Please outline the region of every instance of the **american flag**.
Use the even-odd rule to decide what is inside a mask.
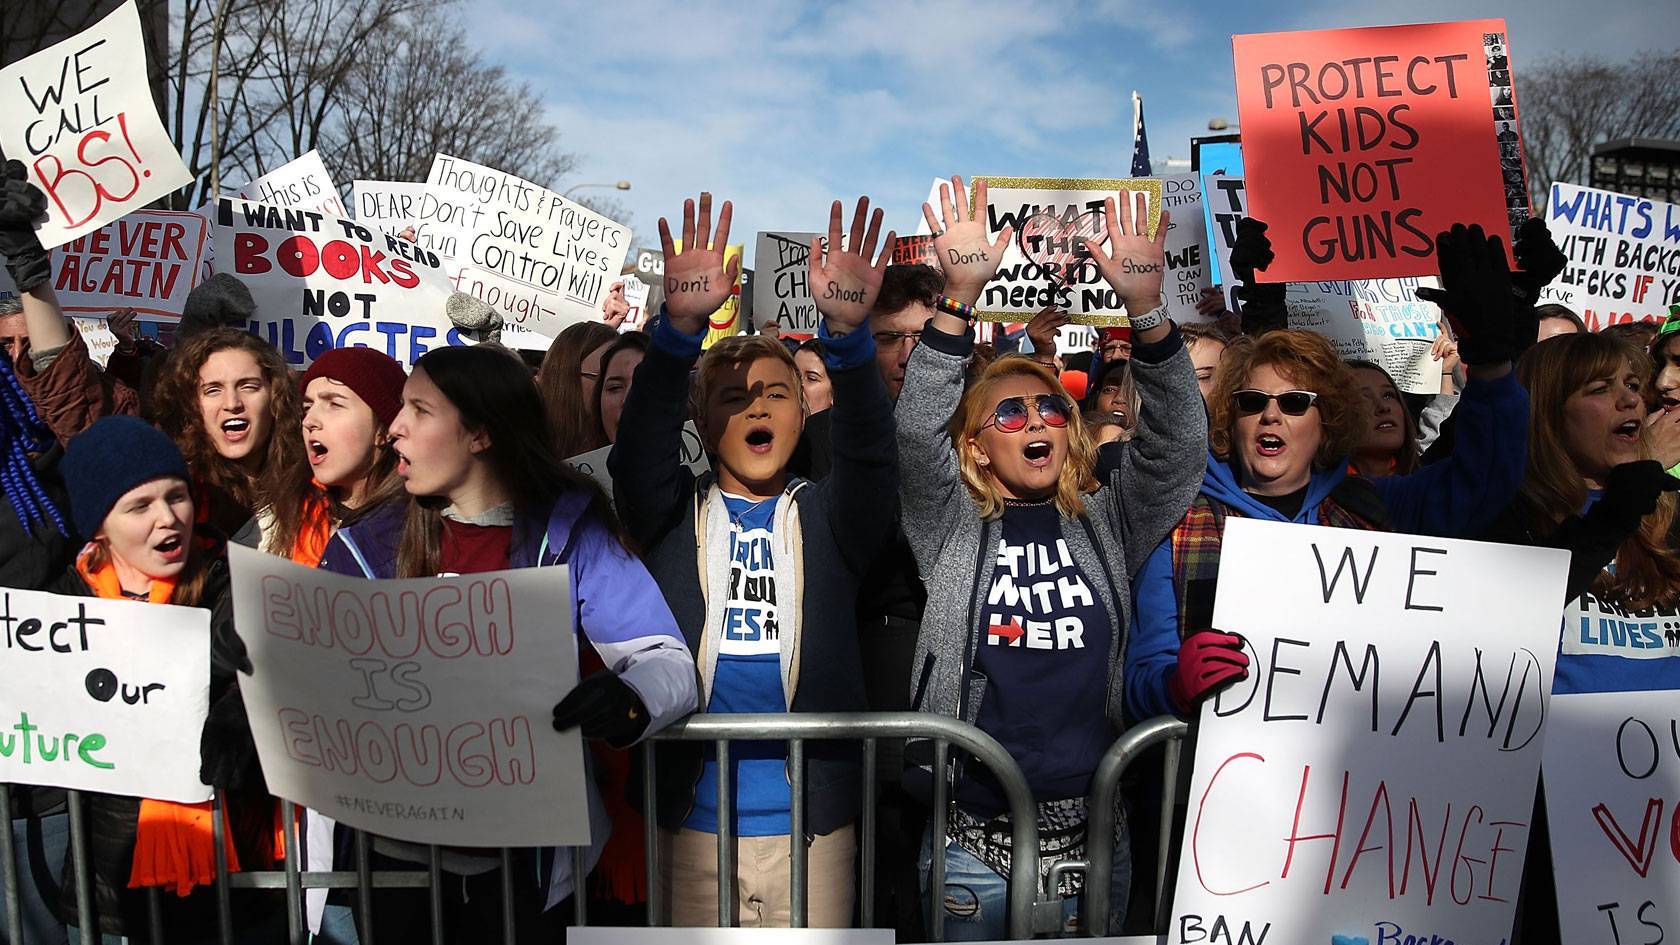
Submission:
[[[1132,97],[1134,108],[1134,147],[1130,174],[1134,177],[1147,177],[1152,175],[1148,144],[1146,134],[1142,99],[1140,94],[1134,91]]]

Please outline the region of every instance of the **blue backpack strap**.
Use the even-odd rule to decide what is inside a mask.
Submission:
[[[376,576],[366,560],[361,550],[348,530],[344,530],[337,533],[337,534],[360,568],[366,578],[372,579]]]

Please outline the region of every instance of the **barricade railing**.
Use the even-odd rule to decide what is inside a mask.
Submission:
[[[1046,892],[1038,881],[1038,831],[1034,798],[1020,768],[995,739],[968,723],[924,713],[699,714],[670,726],[640,746],[646,768],[643,780],[649,923],[660,923],[665,893],[660,881],[656,742],[714,742],[717,763],[719,924],[734,925],[737,896],[729,745],[733,742],[786,741],[792,804],[790,838],[790,926],[805,927],[808,913],[806,766],[809,742],[862,741],[859,896],[861,925],[874,925],[878,744],[883,739],[924,739],[932,742],[932,846],[928,890],[931,941],[943,941],[943,895],[951,783],[946,775],[953,747],[989,769],[1003,791],[1011,817],[1013,854],[1008,882],[1008,928],[1011,939],[1059,929],[1061,908],[1053,876]],[[372,870],[369,834],[353,830],[354,870],[304,871],[296,805],[281,802],[281,822],[285,825],[284,864],[280,870],[227,873],[224,809],[218,801],[212,815],[217,878],[210,893],[216,898],[218,938],[225,945],[234,943],[231,889],[285,890],[287,938],[292,945],[308,945],[304,906],[305,889],[355,888],[358,897],[357,922],[360,945],[374,945],[378,931],[371,919],[374,889],[430,888],[430,922],[434,944],[444,943],[442,847],[430,846],[424,870]],[[21,943],[20,863],[13,839],[11,786],[0,783],[0,866],[8,941]],[[94,911],[85,820],[79,791],[67,791],[72,869],[78,928],[87,929]],[[514,894],[511,850],[500,848],[503,942],[514,944]],[[572,848],[575,925],[588,924],[583,848]],[[148,889],[148,923],[153,945],[164,943],[160,889]]]

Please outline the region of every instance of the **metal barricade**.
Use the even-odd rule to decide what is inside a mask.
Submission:
[[[1167,743],[1163,765],[1163,784],[1157,866],[1155,932],[1166,932],[1167,870],[1174,838],[1173,827],[1182,742],[1189,730],[1188,723],[1168,715],[1145,721],[1127,730],[1110,746],[1095,771],[1089,796],[1085,862],[1064,862],[1056,866],[1085,870],[1084,894],[1081,901],[1080,927],[1092,936],[1108,935],[1111,873],[1115,823],[1115,801],[1121,777],[1143,752],[1156,744]]]
[[[1061,905],[1052,885],[1048,897],[1038,883],[1038,835],[1035,801],[1019,767],[996,740],[968,723],[923,713],[698,714],[671,726],[643,743],[645,832],[650,922],[659,922],[664,893],[660,885],[655,742],[716,742],[718,806],[719,922],[734,924],[736,878],[729,751],[731,742],[781,740],[788,742],[788,772],[792,797],[790,841],[791,926],[805,927],[808,909],[805,786],[808,742],[861,741],[863,770],[859,884],[862,926],[874,925],[874,901],[877,746],[880,739],[917,738],[933,742],[934,772],[945,772],[953,745],[987,767],[1002,786],[1011,814],[1013,855],[1008,883],[1009,937],[1022,938],[1059,929]],[[226,814],[219,802],[212,813],[217,879],[208,893],[216,898],[219,941],[233,944],[231,889],[284,890],[288,943],[307,945],[304,905],[305,889],[357,889],[360,945],[375,943],[371,904],[374,889],[429,888],[433,942],[444,943],[442,848],[429,847],[427,865],[413,870],[372,870],[369,834],[353,831],[355,869],[329,872],[304,871],[295,804],[281,802],[281,820],[286,826],[283,870],[228,873],[224,842]],[[0,817],[7,825],[0,833],[0,864],[8,940],[22,942],[19,894],[19,861],[11,833],[11,787],[0,783]],[[78,927],[85,928],[93,911],[85,826],[79,793],[71,791],[68,802]],[[943,898],[949,779],[933,778],[933,853],[927,889],[936,905]],[[511,849],[500,849],[503,942],[514,943],[514,893]],[[582,848],[572,848],[575,925],[587,925]],[[159,890],[148,890],[149,924],[153,943],[164,943]],[[933,908],[932,941],[943,941],[943,909]]]

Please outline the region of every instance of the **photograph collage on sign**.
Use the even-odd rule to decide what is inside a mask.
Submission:
[[[1509,222],[1513,235],[1530,216],[1530,207],[1509,53],[1505,33],[1484,33],[1483,45],[1487,66],[1494,125],[1499,148]]]

